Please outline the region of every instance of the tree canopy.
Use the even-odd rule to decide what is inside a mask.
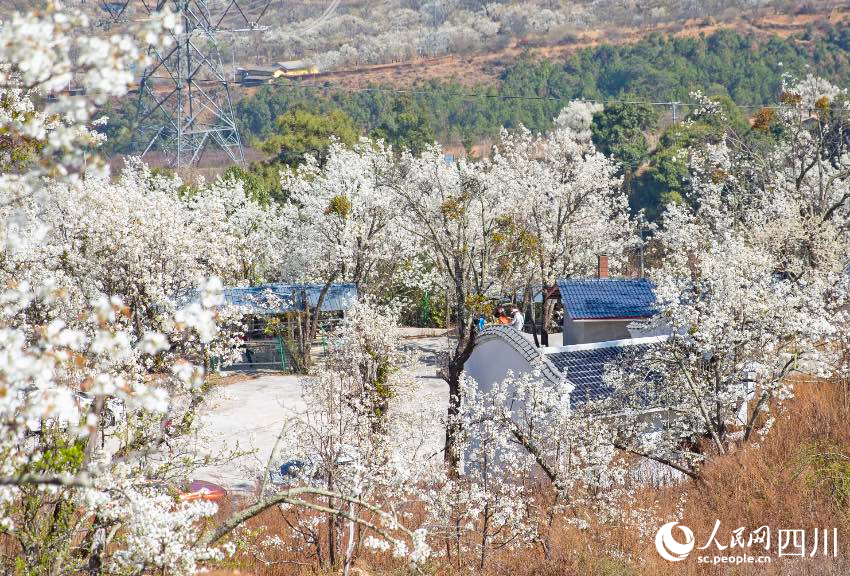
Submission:
[[[333,138],[346,145],[353,145],[359,137],[358,130],[353,121],[346,113],[340,110],[332,110],[324,114],[312,112],[302,108],[294,108],[277,117],[274,123],[275,131],[267,138],[260,143],[261,150],[280,163],[288,165],[296,165],[301,163],[306,155],[315,155],[321,161],[325,156]]]

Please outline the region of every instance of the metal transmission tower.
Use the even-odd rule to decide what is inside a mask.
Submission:
[[[134,151],[144,156],[150,153],[162,154],[168,166],[177,167],[197,164],[207,148],[220,148],[235,163],[243,163],[243,152],[217,36],[221,33],[250,32],[260,30],[257,22],[267,10],[272,0],[247,2],[236,0],[126,0],[122,2],[102,2],[102,7],[114,21],[149,16],[168,7],[180,17],[182,28],[178,34],[172,34],[172,43],[168,48],[148,47],[152,62],[143,72],[138,87],[138,96],[133,144]],[[211,6],[218,8],[214,14]],[[248,14],[258,14],[254,19]]]

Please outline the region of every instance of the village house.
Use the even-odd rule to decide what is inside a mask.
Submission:
[[[670,331],[664,326],[652,327],[646,322],[656,314],[655,297],[652,282],[643,278],[610,278],[608,272],[608,256],[599,255],[597,277],[590,279],[558,279],[557,284],[564,310],[562,346],[535,347],[529,335],[504,326],[489,327],[478,334],[473,352],[464,369],[483,390],[488,390],[510,372],[520,374],[537,370],[554,385],[566,384],[570,390],[570,404],[577,407],[589,401],[604,400],[613,392],[604,380],[606,367],[643,354],[648,348],[666,339]]]
[[[299,322],[298,315],[315,311],[323,288],[322,284],[296,284],[270,283],[256,286],[225,288],[223,292],[224,304],[241,312],[244,331],[242,356],[237,362],[221,367],[231,370],[252,370],[263,369],[288,371],[293,368],[291,355],[287,348],[286,334],[293,335],[293,330]],[[328,288],[323,298],[319,318],[320,327],[325,331],[330,331],[344,319],[345,313],[358,299],[357,286],[352,283],[333,283]],[[197,299],[199,294],[192,292],[179,305],[184,305]]]
[[[465,364],[465,373],[474,380],[481,391],[488,392],[511,373],[517,376],[535,372],[549,385],[559,387],[567,394],[570,408],[579,410],[587,404],[612,398],[616,392],[605,376],[607,371],[615,367],[627,370],[654,347],[661,346],[670,336],[670,328],[663,323],[649,322],[657,313],[653,284],[645,279],[609,279],[607,257],[600,255],[597,279],[559,280],[557,284],[564,309],[563,332],[563,345],[536,347],[529,335],[508,326],[490,326],[477,335],[472,354]],[[748,401],[753,397],[755,375],[749,371],[741,384],[741,395],[734,410],[735,426],[746,422]],[[647,405],[638,418],[654,418],[665,411]]]
[[[599,255],[597,277],[592,279],[558,279],[557,284],[564,310],[563,327],[563,345],[569,345],[613,341],[660,334],[648,334],[643,331],[642,322],[649,319],[655,315],[655,297],[652,283],[646,279],[623,278],[619,279],[610,278],[608,272],[608,256]]]
[[[312,75],[320,73],[317,67],[303,60],[294,60],[292,61],[287,61],[277,62],[276,65],[278,69],[278,73],[274,77],[284,76],[282,77],[296,77]]]
[[[542,378],[556,386],[566,385],[569,391],[571,407],[577,408],[591,401],[605,400],[614,392],[603,378],[607,367],[641,355],[652,346],[667,339],[666,335],[634,338],[601,342],[537,348],[524,335],[509,326],[492,326],[481,332],[476,339],[476,344],[472,354],[465,364],[465,370],[482,391],[489,391],[495,383],[502,381],[509,372],[518,375],[538,370]]]

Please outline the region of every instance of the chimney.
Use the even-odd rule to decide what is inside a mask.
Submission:
[[[608,279],[609,275],[609,268],[608,255],[598,255],[598,279]]]

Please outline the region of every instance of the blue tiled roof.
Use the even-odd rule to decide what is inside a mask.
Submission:
[[[353,283],[335,283],[330,286],[323,301],[322,311],[338,311],[347,309],[355,303],[357,299],[357,286]],[[319,296],[322,285],[305,285],[307,297],[310,307],[315,307],[318,303]]]
[[[646,352],[654,344],[646,343],[623,346],[615,346],[563,351],[546,354],[546,358],[559,370],[566,374],[567,381],[575,387],[570,396],[570,403],[572,407],[580,407],[588,402],[608,399],[615,391],[603,381],[606,366],[613,364],[623,365],[627,367]]]
[[[574,320],[628,318],[648,318],[655,314],[655,299],[652,283],[645,279],[619,279],[583,280],[559,279],[557,282],[566,314]]]
[[[226,303],[255,314],[272,314],[304,309],[304,296],[312,309],[317,305],[322,286],[318,284],[300,284],[296,285],[276,283],[256,286],[229,288],[224,289],[224,298]],[[356,285],[351,283],[332,284],[326,294],[322,307],[322,311],[338,311],[348,309],[357,299],[357,292]]]

